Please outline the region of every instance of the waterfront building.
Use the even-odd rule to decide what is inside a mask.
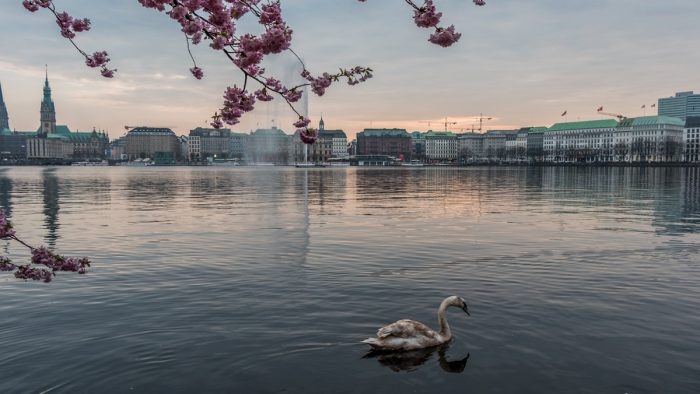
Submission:
[[[3,96],[2,87],[0,84],[0,132],[3,132],[4,130],[8,130],[10,129],[9,122],[9,117],[5,102]]]
[[[199,161],[202,159],[201,152],[201,137],[197,135],[188,136],[188,157],[187,155],[189,161]]]
[[[190,161],[191,160],[190,156],[189,145],[189,136],[188,136],[183,135],[178,137],[179,150],[181,158],[186,161]]]
[[[510,140],[512,145],[517,137],[518,130],[490,130],[485,133],[484,137],[483,152],[485,157],[492,160],[502,160],[506,158],[506,143]]]
[[[347,151],[350,157],[351,156],[355,156],[357,153],[357,140],[355,139],[348,143]]]
[[[251,133],[248,146],[246,150],[246,159],[255,163],[270,163],[286,165],[294,162],[295,151],[294,147],[293,136],[285,134],[282,130],[274,126],[269,129],[258,129]]]
[[[109,144],[109,136],[103,131],[98,132],[95,128],[90,132],[71,132],[67,126],[57,126],[56,134],[67,137],[69,143],[73,145],[71,158],[75,160],[101,160],[107,157],[107,152]]]
[[[614,155],[613,134],[618,123],[615,119],[598,120],[558,123],[544,131],[542,142],[544,160],[548,162],[580,162],[603,161],[612,161]]]
[[[233,158],[242,159],[244,158],[247,147],[247,142],[249,135],[245,133],[230,132],[229,149],[229,157]]]
[[[425,158],[429,161],[453,161],[457,159],[458,155],[458,141],[457,136],[451,132],[436,132],[431,130],[424,135],[425,139]]]
[[[529,161],[538,162],[543,160],[544,156],[543,143],[544,133],[547,129],[547,127],[534,127],[529,129],[527,137],[527,157]]]
[[[129,131],[125,137],[126,141],[125,152],[129,160],[150,158],[159,164],[170,164],[174,163],[179,155],[179,142],[177,137],[171,129],[167,128],[141,127],[136,127]]]
[[[622,120],[612,134],[613,142],[615,149],[615,161],[634,162],[661,162],[680,161],[683,151],[682,147],[685,122],[679,118],[664,116],[643,116],[645,117],[630,118]],[[609,153],[607,146],[603,144],[598,155],[602,155],[603,162]]]
[[[700,162],[700,116],[689,116],[686,121],[683,138],[684,152],[684,161],[697,163]]]
[[[229,155],[231,130],[224,128],[219,129],[211,128],[203,128],[199,127],[190,131],[189,138],[196,137],[193,142],[197,143],[197,148],[191,152],[196,152],[196,159],[201,160],[211,157],[227,158]]]
[[[415,160],[421,160],[419,161],[425,160],[426,156],[426,143],[425,134],[418,131],[410,132],[411,137],[412,147],[412,159]]]
[[[519,161],[523,161],[527,160],[527,142],[529,133],[531,129],[530,127],[526,127],[519,129],[514,139],[507,139],[506,142],[507,157],[511,160]]]
[[[326,161],[331,158],[346,158],[349,156],[347,152],[347,136],[343,130],[329,130],[325,129],[325,123],[322,116],[319,123],[319,133],[318,138],[315,143],[309,146],[309,160],[315,162],[322,161]]]
[[[60,161],[74,156],[73,146],[69,138],[63,135],[54,133],[50,133],[44,136],[40,132],[37,137],[27,139],[27,159],[39,160]]]
[[[692,91],[675,93],[675,96],[666,98],[660,98],[658,101],[658,115],[679,118],[684,121],[690,116],[700,116],[700,94],[696,94]]]
[[[27,139],[35,136],[36,132],[22,132],[12,131],[9,129],[4,129],[0,131],[0,159],[22,160],[27,158]]]
[[[126,153],[126,136],[123,136],[115,140],[110,143],[110,159],[115,160],[128,160],[128,156]]]
[[[395,157],[402,160],[410,160],[412,152],[412,139],[410,134],[404,129],[365,129],[357,134],[357,155],[386,155]]]
[[[484,134],[472,132],[461,134],[458,138],[458,142],[459,158],[466,160],[475,160],[484,158]]]

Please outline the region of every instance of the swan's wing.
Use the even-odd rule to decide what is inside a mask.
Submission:
[[[391,336],[402,338],[430,337],[434,337],[436,333],[425,325],[419,322],[411,320],[400,320],[396,322],[380,328],[377,332],[377,337],[381,339]]]

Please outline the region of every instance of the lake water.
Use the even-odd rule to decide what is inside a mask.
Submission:
[[[0,205],[10,212],[19,236],[33,244],[48,244],[64,255],[90,256],[95,262],[87,275],[60,274],[51,284],[24,282],[0,272],[0,393],[121,393],[125,392],[300,393],[700,393],[700,168],[500,168],[332,169],[258,168],[0,168]],[[367,357],[367,347],[357,342],[374,335],[379,326],[407,317],[437,328],[436,310],[443,298],[454,293],[467,299],[472,317],[455,308],[447,314],[455,339],[440,351]],[[28,255],[17,243],[2,242],[4,252],[18,262]]]

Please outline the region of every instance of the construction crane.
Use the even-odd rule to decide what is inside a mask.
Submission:
[[[615,117],[616,118],[620,121],[627,119],[627,117],[621,114],[611,113],[605,112],[603,111],[603,107],[600,107],[597,111],[598,114]]]
[[[477,118],[479,121],[479,133],[482,133],[483,123],[484,120],[488,121],[493,119],[493,117],[484,117],[482,112],[480,114]]]
[[[444,131],[447,132],[448,130],[448,125],[456,125],[459,123],[457,122],[449,122],[446,117],[444,121],[444,122],[424,121],[418,122],[421,123],[427,123],[429,128],[431,123],[438,123],[444,126]]]

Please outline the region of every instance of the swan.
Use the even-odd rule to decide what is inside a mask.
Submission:
[[[388,351],[421,349],[440,345],[449,342],[453,337],[446,319],[445,314],[448,307],[453,306],[461,308],[468,315],[470,315],[465,300],[457,296],[450,296],[443,300],[438,311],[438,318],[440,327],[440,331],[436,332],[425,325],[419,322],[411,320],[400,320],[394,323],[381,327],[377,332],[377,338],[369,338],[361,342],[367,344],[376,350],[384,350]]]

